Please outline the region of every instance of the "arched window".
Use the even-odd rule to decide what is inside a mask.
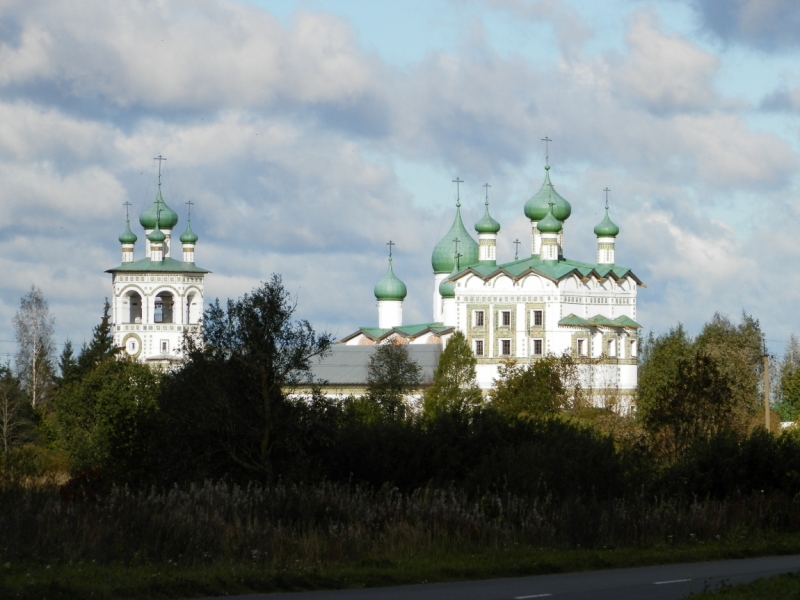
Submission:
[[[195,324],[199,322],[202,314],[202,297],[198,294],[193,292],[187,295],[186,306],[186,323],[191,324]]]
[[[135,292],[128,293],[127,299],[129,307],[129,323],[141,323],[142,317],[142,299],[139,293]]]
[[[173,308],[174,304],[173,295],[168,292],[162,292],[157,295],[155,300],[154,321],[156,323],[173,323]]]

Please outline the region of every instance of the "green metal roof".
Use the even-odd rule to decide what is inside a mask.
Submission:
[[[439,322],[433,322],[431,323],[405,325],[393,328],[362,327],[357,331],[350,335],[342,339],[339,343],[343,343],[360,334],[363,334],[376,341],[383,339],[394,333],[413,339],[424,333],[429,332],[436,334],[446,333],[455,329],[451,326],[446,326]]]
[[[500,224],[489,215],[488,200],[485,206],[485,214],[475,225],[475,230],[479,233],[493,233],[495,234],[499,232],[501,228]]]
[[[550,166],[545,164],[545,179],[539,191],[531,198],[526,203],[524,207],[525,215],[532,221],[539,221],[545,218],[549,210],[549,202],[553,201],[555,205],[553,211],[554,216],[562,222],[567,220],[571,214],[571,204],[556,191],[550,180],[549,175]]]
[[[377,300],[390,300],[401,301],[407,296],[407,289],[405,284],[398,278],[394,275],[392,267],[392,260],[390,256],[388,270],[386,274],[374,287],[374,294]]]
[[[185,232],[179,238],[182,243],[189,244],[196,244],[199,238],[191,229],[189,220],[187,222],[187,227]]]
[[[126,230],[120,235],[118,239],[121,244],[134,244],[138,239],[136,235],[131,231],[129,221],[128,221],[126,225]]]
[[[616,237],[619,233],[619,227],[610,220],[608,212],[608,208],[606,206],[604,219],[594,228],[594,233],[599,237]]]
[[[159,243],[163,242],[166,238],[166,236],[161,230],[157,222],[155,229],[148,234],[147,237],[148,240],[153,243]]]
[[[456,283],[448,278],[442,281],[439,286],[439,292],[442,298],[455,298],[455,291]]]
[[[460,212],[460,204],[457,204],[456,215],[452,226],[445,236],[438,242],[433,251],[431,261],[434,273],[450,273],[455,265],[456,244],[453,240],[458,237],[459,243],[457,248],[461,256],[459,265],[469,265],[478,262],[479,256],[478,244],[469,234],[463,224]]]
[[[641,328],[641,326],[629,317],[624,315],[612,320],[602,315],[597,315],[587,319],[571,314],[560,320],[558,324],[562,326],[587,327],[595,327],[599,326],[612,327]]]
[[[197,267],[194,263],[181,262],[169,257],[165,257],[163,261],[155,262],[148,258],[141,259],[130,263],[123,263],[119,266],[106,271],[107,273],[128,272],[163,272],[186,273],[210,273],[210,271]]]
[[[556,218],[553,213],[553,204],[549,203],[547,215],[542,220],[538,222],[537,227],[538,230],[543,233],[557,233],[561,231],[563,227],[561,221]]]
[[[543,261],[537,255],[528,258],[510,262],[497,266],[486,263],[481,263],[470,265],[459,270],[457,275],[450,275],[451,279],[458,279],[467,272],[475,274],[485,280],[498,274],[505,274],[514,279],[519,279],[531,272],[541,275],[555,282],[559,281],[574,274],[582,278],[593,276],[600,278],[611,277],[615,279],[622,279],[631,276],[637,284],[645,286],[629,268],[615,265],[602,265],[587,263],[566,259],[561,259],[557,261]]]
[[[629,317],[625,315],[622,316],[615,318],[615,321],[625,327],[634,328],[642,328],[642,326]]]
[[[161,192],[161,184],[159,183],[156,199],[151,206],[141,213],[140,218],[140,224],[146,229],[155,229],[157,219],[161,227],[165,229],[171,229],[178,223],[178,215],[170,208],[166,204],[163,200]]]

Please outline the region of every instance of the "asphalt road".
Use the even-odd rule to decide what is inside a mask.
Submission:
[[[240,600],[474,600],[532,600],[538,598],[557,600],[675,600],[706,589],[714,589],[724,583],[738,584],[793,571],[800,571],[800,555],[680,564],[637,568],[464,582],[427,584],[369,589],[249,595],[235,597]]]

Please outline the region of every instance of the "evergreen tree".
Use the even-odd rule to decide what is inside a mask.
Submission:
[[[59,357],[58,365],[59,373],[55,380],[58,389],[68,383],[75,380],[78,376],[78,362],[74,354],[73,346],[71,341],[67,340],[64,345],[62,352]]]
[[[88,373],[97,365],[106,359],[110,357],[116,356],[120,349],[114,345],[113,338],[113,331],[111,323],[110,304],[107,298],[104,300],[103,313],[100,323],[93,328],[93,335],[91,340],[88,345],[84,344],[78,357],[77,362],[77,368],[75,372],[76,376],[82,376]]]
[[[389,416],[404,417],[406,413],[405,408],[405,397],[415,391],[419,387],[421,370],[419,365],[409,357],[408,345],[391,343],[378,346],[370,357],[367,379],[367,389],[369,399],[380,407],[382,413]]]
[[[432,418],[445,413],[463,413],[481,406],[483,402],[483,396],[476,382],[476,373],[475,369],[477,362],[463,333],[457,330],[450,338],[440,358],[434,377],[432,386],[425,392],[423,409],[426,417]]]

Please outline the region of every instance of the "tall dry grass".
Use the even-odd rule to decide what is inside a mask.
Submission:
[[[787,496],[755,496],[733,500],[684,503],[640,499],[597,502],[585,499],[562,502],[497,495],[472,498],[455,490],[421,489],[407,495],[388,487],[377,491],[332,483],[240,487],[222,482],[207,482],[181,489],[138,491],[114,487],[94,501],[65,501],[54,486],[7,486],[0,490],[0,561],[83,562],[138,564],[170,562],[195,566],[219,561],[281,568],[372,558],[386,558],[523,544],[555,549],[644,546],[746,536],[768,532],[800,532],[800,509]]]

